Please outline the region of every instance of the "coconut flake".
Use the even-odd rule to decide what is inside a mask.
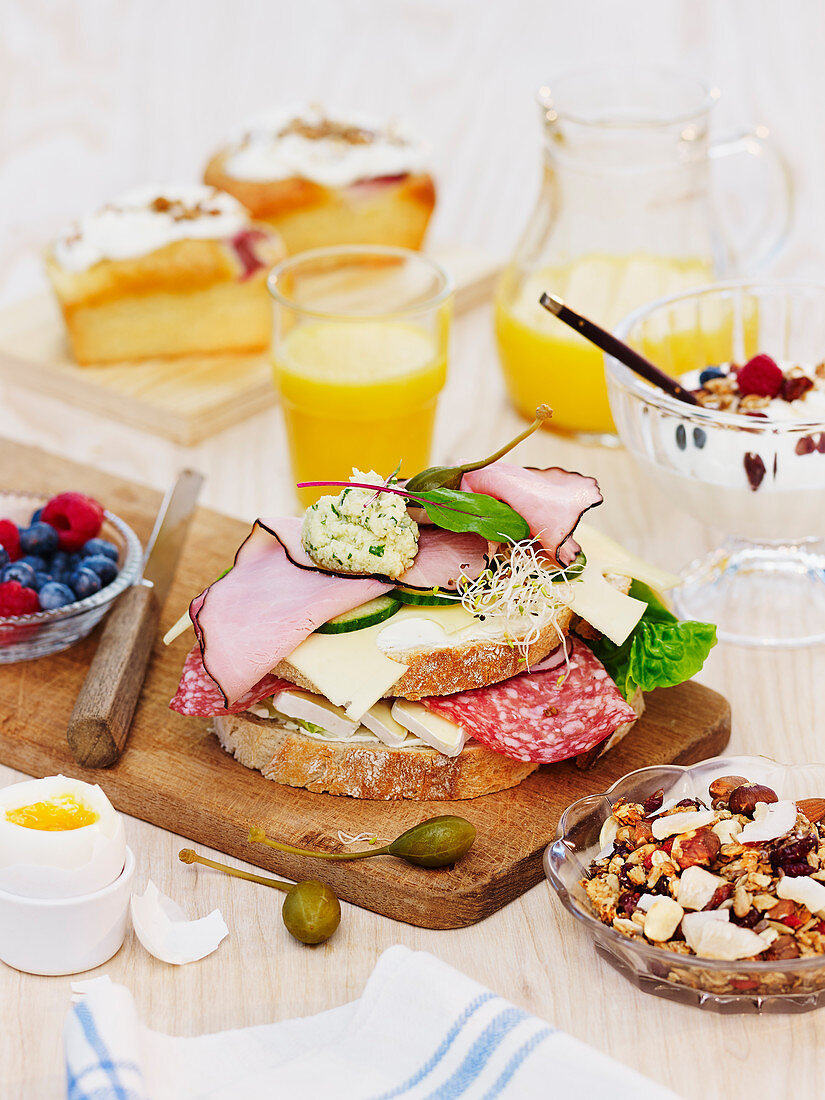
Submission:
[[[717,920],[706,922],[700,930],[694,950],[698,956],[727,960],[751,958],[761,953],[768,947],[771,940],[747,928]]]
[[[709,921],[730,922],[730,913],[728,909],[715,909],[713,910],[685,913],[681,923],[681,929],[688,945],[694,952],[698,954],[698,945],[702,930]]]
[[[712,831],[719,837],[720,841],[723,846],[734,842],[738,842],[739,835],[742,831],[742,825],[736,817],[726,819],[721,819],[712,827]]]
[[[611,849],[619,828],[619,822],[613,815],[605,820],[601,828],[599,836],[599,844],[600,850]]]
[[[725,879],[711,873],[697,865],[693,865],[683,871],[676,885],[676,899],[684,909],[697,910],[703,910],[713,897],[717,889],[725,883]]]
[[[636,908],[646,912],[649,910],[651,906],[661,895],[657,895],[645,893],[640,896]]]
[[[143,895],[133,895],[131,899],[131,914],[136,935],[148,952],[161,961],[176,965],[180,965],[201,959],[213,953],[228,934],[228,928],[219,910],[215,909],[208,916],[195,920],[189,920],[183,910],[170,898],[159,891],[153,881],[149,880]]]
[[[825,918],[825,885],[807,876],[800,876],[794,877],[783,875],[778,882],[776,889],[777,896],[805,906],[812,913]]]
[[[674,835],[695,830],[711,824],[716,821],[717,813],[712,810],[693,810],[658,818],[654,820],[651,827],[654,836],[657,840],[662,840]]]
[[[784,800],[771,804],[760,802],[756,804],[752,821],[746,824],[737,838],[738,843],[747,844],[772,841],[786,835],[794,828],[797,818],[796,802],[790,800]]]

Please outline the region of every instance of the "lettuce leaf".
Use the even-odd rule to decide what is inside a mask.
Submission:
[[[650,691],[657,687],[675,686],[689,679],[700,671],[711,649],[716,643],[716,628],[713,624],[691,621],[680,622],[664,605],[650,588],[641,582],[633,579],[629,595],[647,603],[647,609],[628,639],[619,647],[604,637],[587,643],[616,683],[625,699],[629,700],[637,690]]]

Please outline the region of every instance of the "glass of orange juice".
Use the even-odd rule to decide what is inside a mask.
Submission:
[[[381,246],[342,246],[307,251],[286,260],[272,270],[267,284],[274,300],[273,358],[276,387],[280,392],[294,481],[346,480],[354,468],[407,477],[428,466],[437,399],[446,379],[452,296],[452,281],[440,266],[416,251]],[[299,489],[298,498],[305,507],[324,493],[324,489]]]

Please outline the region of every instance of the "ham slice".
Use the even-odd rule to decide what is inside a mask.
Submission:
[[[422,528],[419,533],[418,550],[413,566],[398,578],[398,583],[408,587],[430,590],[434,587],[455,591],[460,577],[476,579],[487,566],[489,547],[487,540],[475,533],[456,533],[433,526]]]
[[[232,707],[321,624],[390,590],[393,585],[374,579],[355,576],[346,577],[319,572],[300,546],[301,519],[295,518],[258,520],[237,553],[233,569],[193,601],[190,610],[206,670],[222,694],[226,707]],[[289,542],[289,557],[281,539]]]
[[[254,704],[290,688],[294,688],[293,684],[270,674],[266,675],[246,693],[229,709],[225,705],[224,698],[214,681],[204,667],[199,646],[195,645],[190,652],[184,665],[176,694],[170,703],[170,708],[185,716],[208,717],[233,713],[241,713]]]
[[[479,470],[466,473],[462,480],[462,489],[486,494],[509,505],[527,521],[532,534],[560,565],[565,566],[571,564],[580,548],[571,536],[583,514],[591,508],[601,503],[602,498],[596,479],[555,467],[542,470],[525,468],[499,461]]]

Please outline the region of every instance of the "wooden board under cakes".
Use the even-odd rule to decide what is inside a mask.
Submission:
[[[80,367],[72,359],[59,309],[51,293],[44,293],[0,310],[0,380],[73,404],[100,415],[184,445],[193,445],[277,403],[268,355],[216,356]],[[432,253],[451,272],[456,286],[455,309],[457,313],[474,307],[490,297],[500,266],[476,250],[448,246]]]
[[[243,767],[221,749],[206,720],[185,718],[167,709],[192,637],[188,634],[166,649],[158,637],[124,756],[112,769],[92,771],[77,767],[66,745],[64,730],[96,645],[97,633],[72,648],[47,659],[0,666],[0,763],[38,777],[59,772],[100,784],[119,810],[292,879],[322,876],[344,900],[409,923],[432,928],[464,927],[488,916],[542,880],[541,856],[565,807],[578,797],[603,790],[623,774],[648,764],[690,763],[723,751],[730,735],[730,709],[724,697],[693,682],[647,695],[647,711],[629,736],[589,772],[578,771],[571,762],[544,767],[514,789],[468,801],[427,803],[362,801],[282,787]],[[428,871],[389,859],[329,865],[247,844],[247,829],[254,822],[272,835],[300,845],[339,850],[338,831],[371,833],[390,839],[419,821],[442,813],[456,813],[472,821],[479,832],[475,847],[454,869]],[[3,487],[42,489],[49,493],[71,488],[91,493],[132,525],[143,540],[148,536],[161,495],[152,490],[32,449],[0,440],[0,468]],[[201,508],[192,522],[184,554],[161,620],[161,634],[176,620],[192,596],[223,569],[248,529],[240,522]]]

